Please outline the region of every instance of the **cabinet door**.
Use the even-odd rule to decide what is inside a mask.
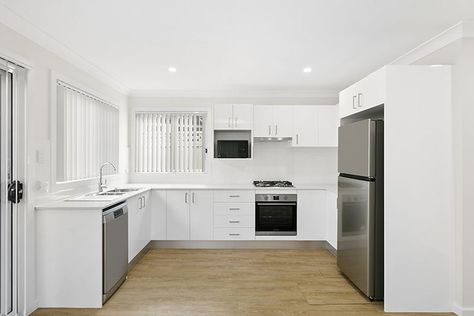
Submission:
[[[130,263],[137,254],[140,250],[139,249],[139,244],[140,222],[141,215],[140,212],[141,201],[138,195],[127,200],[128,210],[128,260]]]
[[[251,130],[253,126],[253,105],[249,104],[235,104],[237,105],[233,105],[233,121],[232,128],[236,129]]]
[[[363,86],[361,89],[360,101],[362,109],[367,109],[373,107],[383,104],[385,101],[386,73],[385,68],[383,68],[371,74],[367,77],[363,79]]]
[[[337,147],[338,143],[338,129],[339,123],[338,106],[318,106],[318,146],[331,147]]]
[[[166,240],[166,191],[158,190],[151,190],[151,202],[149,206],[151,210],[151,240]]]
[[[231,129],[233,125],[232,113],[233,107],[231,104],[217,104],[219,105],[214,105],[213,109],[214,115],[214,129]]]
[[[308,147],[317,146],[318,140],[317,115],[317,111],[318,111],[316,106],[295,106],[293,110],[293,125],[294,135],[292,141],[292,145],[296,147]]]
[[[190,192],[186,190],[168,190],[166,195],[167,197],[167,209],[166,222],[167,240],[189,240],[189,227],[190,221],[189,214]]]
[[[297,193],[297,238],[300,240],[326,240],[326,224],[327,226],[326,211],[327,206],[326,199],[326,190],[299,190]]]
[[[213,240],[213,192],[209,190],[201,190],[197,191],[191,191],[190,218],[190,240]]]
[[[150,195],[150,191],[148,191],[141,195],[140,194],[141,202],[141,209],[139,209],[140,217],[139,246],[139,251],[143,250],[144,247],[150,242],[151,238],[151,210]]]
[[[270,137],[272,134],[272,128],[274,128],[273,123],[273,106],[263,105],[255,105],[254,108],[254,127],[253,129],[254,133],[254,137]]]
[[[292,137],[293,133],[293,106],[273,106],[273,132],[274,136],[279,137]]]

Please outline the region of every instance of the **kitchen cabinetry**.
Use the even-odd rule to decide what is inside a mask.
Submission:
[[[337,134],[339,123],[338,110],[338,106],[294,106],[293,111],[293,130],[292,147],[337,147]]]
[[[166,194],[166,240],[212,240],[212,191],[204,190],[198,190],[194,191],[186,190],[169,190]]]
[[[291,106],[282,106],[260,105],[256,105],[254,108],[254,137],[278,137],[287,138],[292,137],[293,131],[293,111]]]
[[[372,73],[365,78],[340,92],[339,97],[340,102],[339,105],[340,111],[339,116],[342,118],[365,110],[384,103],[385,101],[386,73],[386,68],[384,67]]]
[[[133,197],[127,200],[128,210],[128,228],[129,232],[128,243],[129,246],[128,257],[129,262],[133,260],[138,253],[151,241],[151,228],[150,224],[151,220],[151,212],[149,200],[150,200],[150,192],[148,191],[144,193]]]
[[[214,193],[214,240],[255,240],[255,190],[216,190]]]
[[[326,240],[326,233],[327,217],[326,213],[327,209],[326,194],[326,190],[298,190],[297,195],[297,238],[299,240]]]
[[[166,196],[166,190],[151,190],[150,196],[151,222],[151,240],[166,240],[166,217],[167,213]]]
[[[316,106],[295,106],[293,112],[293,121],[294,131],[293,129],[294,136],[292,140],[292,146],[297,147],[308,147],[317,146],[318,142],[318,128],[317,124],[318,120],[318,112]]]
[[[253,105],[249,104],[219,104],[213,106],[214,112],[214,129],[219,130],[251,130],[253,125]]]

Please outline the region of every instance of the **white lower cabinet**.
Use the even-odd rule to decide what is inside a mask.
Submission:
[[[214,240],[255,240],[255,190],[216,190],[214,193]]]
[[[326,240],[326,227],[327,223],[326,214],[327,207],[326,196],[326,190],[298,190],[297,193],[297,240]]]
[[[127,200],[128,210],[128,249],[128,262],[132,261],[135,257],[151,240],[151,217],[150,192],[148,191],[133,197]]]
[[[253,227],[244,228],[226,227],[222,227],[218,228],[214,228],[214,239],[217,240],[254,240],[255,238],[255,228]]]
[[[150,206],[151,210],[151,240],[166,240],[167,213],[166,196],[166,190],[152,190],[150,194],[151,204]]]
[[[212,240],[212,224],[213,216],[212,207],[213,195],[211,190],[198,190],[194,191],[186,190],[168,190],[166,193],[166,240]]]
[[[199,191],[194,191],[190,192],[191,196],[190,205],[190,240],[213,240],[213,192],[208,190],[201,190]]]

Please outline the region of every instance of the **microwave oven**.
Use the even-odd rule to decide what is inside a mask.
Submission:
[[[247,140],[217,140],[217,153],[216,158],[250,158],[250,142]]]

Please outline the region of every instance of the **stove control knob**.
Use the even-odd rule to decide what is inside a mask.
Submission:
[[[284,199],[285,200],[289,199],[288,198],[285,194]]]
[[[269,200],[269,196],[267,195],[265,195],[264,198],[264,200]]]

